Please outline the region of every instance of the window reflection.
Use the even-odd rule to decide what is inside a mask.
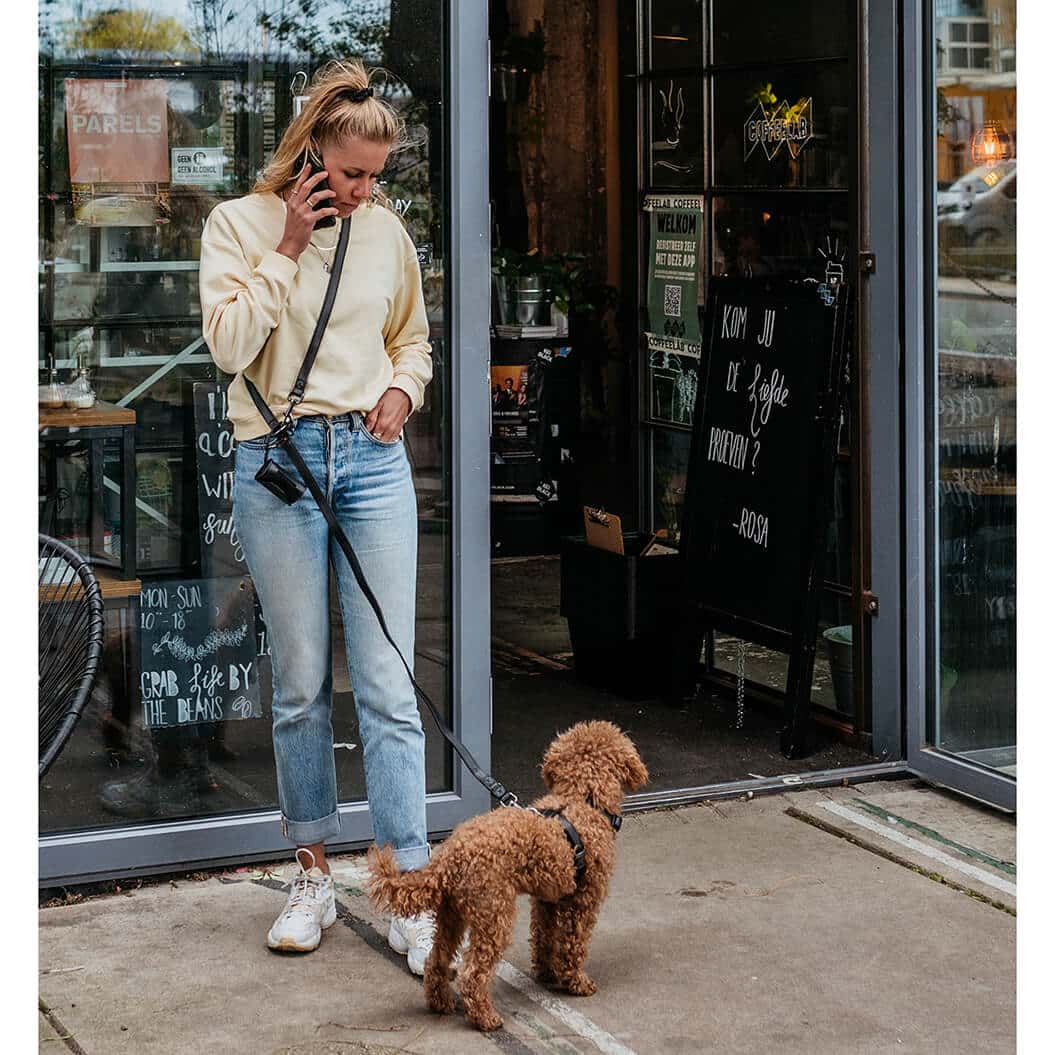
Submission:
[[[928,737],[932,744],[1010,773],[1015,773],[1016,488],[1017,288],[1015,5],[1007,0],[944,1],[935,7],[936,85],[935,201],[937,246],[936,377],[934,412],[936,526],[938,533],[936,584],[939,604],[938,651]]]
[[[216,203],[248,193],[292,115],[291,81],[296,70],[314,71],[321,40],[332,54],[358,55],[392,73],[382,91],[407,120],[410,146],[392,157],[383,188],[400,212],[417,246],[431,331],[435,376],[405,433],[419,498],[417,677],[449,721],[451,710],[449,675],[450,481],[446,435],[444,184],[442,3],[357,4],[357,17],[332,24],[324,4],[294,22],[273,17],[262,27],[256,7],[174,0],[155,12],[122,1],[103,6],[51,0],[40,4],[40,331],[37,355],[41,381],[66,382],[79,367],[87,370],[99,400],[135,413],[136,580],[108,583],[104,663],[86,714],[40,789],[40,827],[49,832],[275,808],[276,793],[270,731],[270,666],[266,630],[229,531],[232,452],[219,398],[229,379],[216,369],[202,340],[197,278],[202,224]],[[93,467],[88,436],[73,444],[40,444],[39,528],[84,550]],[[199,711],[179,707],[194,669],[169,677],[160,659],[175,641],[176,626],[154,633],[161,617],[183,621],[187,647],[202,648],[245,628],[235,654],[215,660],[224,675],[201,698],[222,703]],[[108,439],[97,448],[102,486],[98,527],[108,552],[120,552],[122,465],[115,441]],[[340,744],[359,744],[338,607],[334,598],[334,738]],[[450,752],[426,715],[428,791],[451,787]],[[345,746],[335,754],[342,802],[366,798],[361,753]],[[132,150],[117,152],[107,128],[140,136]],[[211,393],[220,416],[203,417]],[[225,541],[232,560],[211,559]],[[165,614],[158,606],[159,590],[169,591]]]
[[[791,59],[846,56],[849,52],[848,15],[850,5],[838,2],[821,4],[807,0],[789,3],[784,0],[713,0],[715,48],[715,62],[721,64],[755,62],[764,55],[770,64]]]
[[[729,195],[714,199],[713,273],[745,276],[767,274],[814,278],[821,282],[832,268],[845,268],[849,231],[846,201],[841,195],[837,199],[802,196],[760,199],[753,197]]]
[[[703,38],[703,0],[651,0],[650,36],[651,52],[651,68],[664,69],[697,67],[704,63]]]

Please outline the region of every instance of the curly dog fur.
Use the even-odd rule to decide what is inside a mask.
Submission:
[[[440,1014],[454,1011],[450,966],[467,928],[469,944],[458,973],[460,994],[470,1021],[481,1030],[494,1030],[503,1024],[489,996],[493,973],[512,937],[518,893],[532,895],[531,943],[533,967],[538,980],[576,995],[592,995],[598,988],[582,969],[594,924],[607,892],[615,855],[615,833],[603,813],[586,802],[616,815],[626,790],[635,790],[648,781],[648,772],[631,741],[610,721],[577,723],[550,743],[540,768],[548,793],[531,804],[538,809],[560,809],[578,831],[586,849],[586,870],[577,887],[571,847],[558,821],[523,809],[500,808],[460,824],[423,869],[400,874],[390,847],[369,850],[370,895],[376,905],[406,917],[435,911],[436,937],[426,966],[424,983],[427,1007]]]

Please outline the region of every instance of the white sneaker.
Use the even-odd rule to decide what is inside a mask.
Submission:
[[[397,953],[406,955],[408,966],[413,973],[419,976],[424,975],[426,961],[433,945],[435,934],[435,916],[431,913],[426,913],[418,916],[408,917],[392,916],[388,935],[388,944]]]
[[[321,932],[334,924],[337,919],[332,877],[314,866],[314,858],[309,850],[297,850],[299,871],[291,880],[289,897],[286,906],[269,931],[267,941],[269,948],[282,951],[309,952],[317,948],[321,940]],[[300,859],[301,851],[311,857],[311,866],[306,870]]]

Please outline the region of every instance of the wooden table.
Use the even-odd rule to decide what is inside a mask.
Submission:
[[[98,400],[92,408],[82,409],[40,407],[38,422],[40,444],[60,444],[76,441],[87,442],[89,451],[89,505],[90,539],[88,556],[97,570],[103,565],[117,569],[118,578],[130,582],[136,579],[136,481],[135,436],[136,414],[134,410]],[[106,553],[103,540],[102,500],[104,487],[103,470],[105,442],[110,439],[119,439],[122,451],[121,502],[121,551],[119,560]],[[58,487],[52,458],[48,464],[48,489],[53,493]]]

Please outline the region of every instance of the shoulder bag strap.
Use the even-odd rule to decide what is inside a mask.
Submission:
[[[328,284],[312,336],[293,387],[287,397],[288,407],[285,416],[285,426],[291,422],[293,408],[303,400],[309,374],[315,361],[336,297],[350,234],[351,218],[342,223]],[[243,372],[243,381],[251,397],[274,435],[282,426],[275,417],[252,381]]]

